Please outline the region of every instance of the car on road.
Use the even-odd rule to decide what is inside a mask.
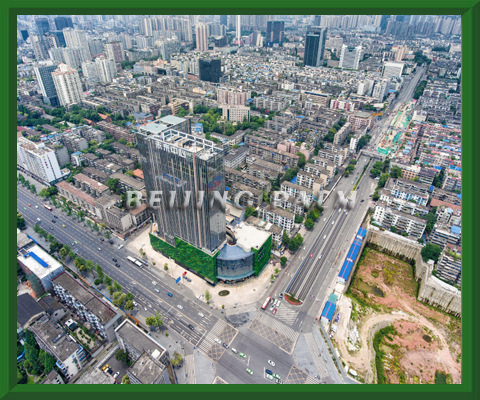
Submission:
[[[270,312],[271,310],[272,312],[275,307],[274,303],[270,308]]]
[[[50,230],[54,230],[54,228],[52,227],[50,227]]]
[[[152,281],[152,285],[153,283],[154,287],[157,283],[154,281]]]
[[[99,250],[97,251],[101,251],[101,248],[99,246],[97,249]]]
[[[231,349],[233,353],[238,354],[238,351],[234,348]]]
[[[119,246],[118,247],[119,250],[124,247],[124,245],[121,245]]]
[[[268,374],[266,374],[266,378],[270,380],[273,380],[274,379],[272,375]]]
[[[66,228],[66,225],[62,224],[62,227],[65,228]]]
[[[268,362],[271,366],[275,367],[275,363],[271,360],[268,360]]]
[[[273,375],[273,372],[267,369],[265,370],[266,374]]]
[[[215,338],[215,342],[219,344],[223,344],[222,343],[218,338]]]
[[[223,343],[223,345],[227,350],[229,347],[227,343]]]
[[[71,242],[71,245],[74,246],[75,244],[75,242]]]
[[[28,207],[31,207],[31,204],[28,204]]]
[[[279,375],[277,374],[273,374],[273,377],[280,380],[281,379]]]
[[[322,258],[322,255],[321,255],[317,258],[320,259]]]
[[[324,218],[324,223],[326,220],[326,218]]]
[[[195,330],[194,326],[190,324],[188,326],[191,330]]]
[[[332,221],[332,225],[334,225],[335,221]]]
[[[119,376],[120,372],[118,370],[113,377],[115,379]]]
[[[243,353],[239,353],[239,356],[243,358],[246,358],[246,355]]]
[[[37,221],[41,222],[41,219],[39,218],[37,218]]]
[[[310,256],[311,259],[313,257],[313,253],[311,253]]]
[[[155,288],[154,291],[158,293],[159,293],[159,289]]]
[[[361,202],[364,202],[364,199],[362,199]]]
[[[251,375],[253,375],[253,371],[251,369],[247,368],[246,371],[248,373]]]
[[[191,279],[190,279],[186,277],[185,276],[185,280],[188,282],[191,282]]]
[[[103,242],[105,240],[102,238],[100,238],[100,241]]]
[[[55,216],[54,214],[54,218],[57,219],[58,219],[58,216]]]
[[[104,373],[106,369],[107,370],[109,367],[109,366],[107,363],[102,369],[102,370]]]
[[[203,318],[204,316],[204,314],[200,312],[201,313],[198,313],[199,316]]]
[[[133,305],[136,306],[138,306],[138,302],[137,304],[134,300],[133,303]]]
[[[181,305],[177,305],[177,308],[182,309],[183,309],[183,306]]]
[[[56,220],[54,219],[53,218],[52,223],[56,223]]]
[[[282,300],[283,296],[283,293],[280,293],[280,297]]]
[[[35,208],[38,209],[38,205],[35,205]]]
[[[25,207],[22,208],[25,210],[27,210],[27,208]]]
[[[276,307],[272,312],[273,315],[275,315],[277,311]]]
[[[172,293],[169,292],[169,293],[166,294],[170,297],[173,297]]]
[[[148,311],[146,306],[145,308],[144,306],[144,310],[147,311]]]
[[[284,384],[282,383],[284,382],[279,379],[278,378],[275,382],[278,384]]]

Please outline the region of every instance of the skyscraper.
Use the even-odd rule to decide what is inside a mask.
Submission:
[[[82,64],[82,68],[83,76],[85,77],[88,88],[93,88],[96,84],[100,83],[100,78],[99,80],[98,73],[96,63],[90,60],[87,61],[83,63]]]
[[[321,28],[318,26],[316,27],[311,27],[307,30],[306,37],[305,45],[304,66],[310,66],[317,67],[323,64],[322,62],[325,49],[325,45],[327,33],[327,28]]]
[[[124,59],[122,50],[120,42],[112,42],[110,43],[106,43],[105,46],[106,55],[107,57],[113,59],[116,63],[120,63],[125,60]]]
[[[196,27],[196,49],[199,51],[208,51],[208,27],[202,22],[200,22]]]
[[[228,16],[226,15],[220,15],[220,24],[227,26],[228,22],[227,23],[228,19]]]
[[[89,57],[91,56],[85,31],[77,29],[67,28],[63,30],[66,44],[69,47],[74,47],[79,46],[84,48]]]
[[[220,83],[221,71],[221,59],[198,59],[199,71],[199,80],[211,82],[216,83]]]
[[[62,30],[65,28],[73,28],[73,22],[71,17],[66,17],[60,16],[55,18],[54,19],[55,25],[57,30],[61,31]]]
[[[237,15],[236,33],[236,38],[238,46],[242,45],[241,44],[241,16],[239,15]]]
[[[71,68],[67,65],[62,63],[58,67],[52,74],[53,79],[59,100],[61,106],[73,104],[76,104],[82,101],[84,97],[81,82],[77,70]]]
[[[53,80],[51,73],[56,70],[57,66],[55,65],[39,65],[34,67],[34,71],[43,96],[43,100],[45,103],[55,107],[55,106],[59,106],[59,101],[56,89]]]
[[[168,130],[155,134],[140,131],[137,135],[138,147],[140,154],[140,161],[144,170],[145,184],[149,201],[153,192],[162,193],[154,195],[159,204],[154,204],[150,201],[150,206],[157,206],[153,213],[158,226],[158,234],[165,242],[176,247],[176,237],[199,249],[212,253],[226,241],[226,231],[225,212],[216,201],[211,204],[210,200],[214,192],[218,192],[222,197],[225,190],[225,177],[223,151],[215,146],[213,142],[185,133],[173,130]],[[170,192],[175,192],[175,202],[172,208],[168,208]],[[185,207],[180,208],[186,198],[190,198]]]
[[[358,70],[359,64],[362,54],[362,47],[360,46],[354,47],[350,47],[346,45],[343,45],[340,57],[339,66],[341,68],[351,69]]]
[[[313,23],[314,26],[319,27],[321,26],[321,15],[315,15]]]
[[[266,42],[266,46],[271,46],[274,44],[281,44],[284,38],[285,22],[283,21],[267,21]]]
[[[43,60],[48,58],[48,54],[45,46],[40,37],[41,36],[35,35],[31,35],[31,42],[35,57],[38,60]]]
[[[37,27],[38,35],[39,33],[40,38],[42,38],[44,34],[50,31],[50,27],[47,18],[38,18],[34,20]]]

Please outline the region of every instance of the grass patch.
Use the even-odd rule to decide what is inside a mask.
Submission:
[[[372,270],[371,273],[371,274],[374,278],[378,278],[379,274],[380,273],[376,270]]]
[[[231,293],[227,290],[222,290],[224,291],[220,291],[219,294],[218,292],[219,296],[226,296],[230,294]]]
[[[27,379],[27,384],[34,384],[35,378],[34,376],[28,376]]]
[[[392,324],[378,331],[375,335],[373,341],[373,346],[376,354],[375,357],[375,363],[377,374],[377,384],[386,384],[387,382],[383,365],[383,359],[385,352],[380,348],[382,344],[384,337],[390,337],[387,335],[391,334],[395,335],[397,333]]]

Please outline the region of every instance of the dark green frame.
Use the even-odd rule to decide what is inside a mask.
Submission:
[[[1,333],[0,357],[4,372],[1,376],[0,391],[2,397],[26,397],[25,393],[69,392],[69,397],[85,397],[84,392],[99,394],[116,391],[116,396],[132,397],[127,392],[186,392],[195,394],[199,392],[229,392],[231,396],[238,392],[262,392],[262,398],[275,391],[275,398],[291,396],[290,392],[334,392],[336,397],[385,397],[387,392],[389,398],[405,398],[404,393],[410,393],[409,397],[422,398],[427,393],[435,392],[435,397],[451,397],[453,392],[456,399],[479,398],[478,381],[479,374],[478,365],[479,354],[478,337],[478,290],[473,291],[473,285],[479,281],[478,269],[474,268],[473,243],[479,243],[477,231],[473,231],[473,222],[478,220],[478,214],[473,209],[473,193],[478,191],[473,182],[473,148],[478,149],[478,121],[473,120],[474,112],[478,113],[479,69],[480,8],[477,0],[438,1],[426,0],[405,0],[401,2],[389,3],[382,0],[346,0],[341,3],[307,0],[300,3],[290,2],[245,0],[234,4],[218,0],[201,3],[191,0],[185,0],[180,3],[162,3],[150,0],[138,3],[105,0],[101,2],[86,0],[74,4],[57,0],[26,0],[21,3],[7,0],[2,3],[2,35],[7,62],[2,62],[2,92],[10,95],[3,97],[3,115],[9,122],[6,135],[8,146],[1,146],[4,155],[1,159],[4,171],[8,171],[7,207],[8,229],[2,231],[3,254],[8,254],[9,260],[6,276],[3,280],[2,305],[8,305]],[[464,218],[463,223],[463,288],[462,333],[463,355],[462,359],[463,377],[461,385],[433,386],[387,386],[377,387],[362,385],[287,386],[269,385],[224,385],[220,387],[166,385],[161,388],[149,386],[135,387],[95,385],[88,386],[70,385],[48,386],[15,385],[14,347],[16,321],[15,314],[16,307],[14,286],[15,228],[14,218],[15,190],[14,166],[15,150],[15,106],[16,80],[12,79],[15,72],[16,51],[15,47],[16,27],[15,16],[19,14],[53,14],[57,15],[74,14],[161,14],[165,15],[186,14],[251,14],[253,9],[255,14],[283,15],[288,14],[310,15],[315,14],[389,14],[462,15],[462,93],[463,157],[462,161],[463,183],[462,189]],[[178,4],[182,9],[174,7]]]

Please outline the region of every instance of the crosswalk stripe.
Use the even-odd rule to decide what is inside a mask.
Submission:
[[[318,357],[320,351],[312,333],[311,332],[304,335],[305,338],[313,359],[318,372],[321,378],[325,378],[328,374],[324,360],[322,357]]]
[[[305,384],[318,384],[318,381],[309,375],[308,376],[306,380]]]
[[[287,307],[277,309],[277,313],[275,315],[276,318],[286,323],[292,324],[296,319],[298,315],[298,311],[293,310]]]
[[[256,317],[259,321],[272,328],[278,332],[289,338],[294,342],[298,339],[299,333],[294,331],[293,329],[278,321],[269,316],[263,312],[259,312]]]
[[[219,319],[215,325],[213,327],[207,334],[202,342],[199,346],[199,350],[206,355],[207,353],[210,349],[215,340],[222,331],[227,324],[225,321]]]

